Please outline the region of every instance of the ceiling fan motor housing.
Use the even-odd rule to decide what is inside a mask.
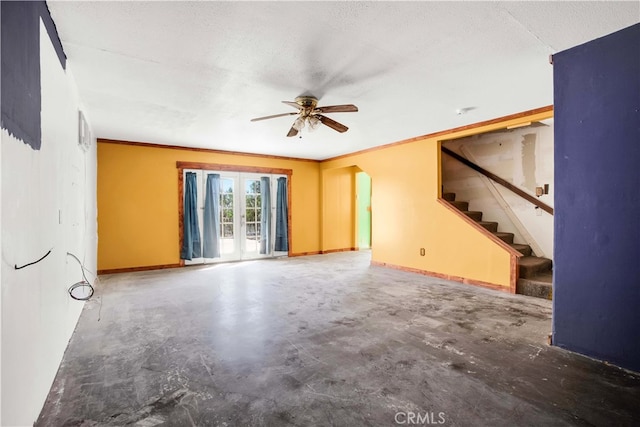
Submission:
[[[295,102],[302,107],[306,109],[314,109],[317,105],[318,101],[315,97],[309,96],[300,96],[295,99]]]

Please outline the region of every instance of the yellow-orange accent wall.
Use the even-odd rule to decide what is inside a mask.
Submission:
[[[178,176],[177,161],[197,162],[285,169],[292,169],[291,188],[291,250],[293,254],[320,251],[320,178],[318,162],[178,149],[104,142],[98,142],[98,270],[110,270],[179,264],[178,193]]]
[[[372,262],[385,264],[483,283],[492,284],[509,289],[511,282],[511,253],[437,202],[440,195],[440,139],[451,139],[489,131],[524,122],[546,119],[552,116],[552,110],[450,133],[445,136],[428,136],[389,146],[328,160],[321,163],[324,188],[333,177],[334,171],[348,171],[357,166],[372,177]],[[329,220],[339,214],[337,204],[328,201],[326,191],[323,195],[323,235],[327,236],[326,230],[331,227]],[[354,230],[344,230],[341,242],[354,234]],[[420,248],[425,248],[425,256],[420,255]],[[332,236],[332,240],[339,240],[339,236]]]
[[[440,140],[458,138],[531,121],[547,119],[553,115],[552,109],[541,111],[504,120],[495,120],[483,125],[445,132],[319,162],[139,145],[131,145],[103,142],[98,143],[98,269],[106,270],[177,264],[179,260],[178,206],[178,176],[176,161],[197,162],[291,169],[291,250],[294,255],[348,249],[356,245],[355,175],[361,169],[372,178],[372,262],[509,288],[511,284],[513,254],[439,203],[440,189]],[[420,255],[420,248],[425,248],[425,256]]]
[[[355,174],[360,170],[352,167],[324,170],[322,174],[322,210],[323,214],[322,241],[322,251],[331,251],[355,248],[356,244],[356,221],[355,198]]]

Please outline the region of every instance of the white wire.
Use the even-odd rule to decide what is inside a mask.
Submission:
[[[88,300],[92,297],[94,293],[94,289],[87,278],[85,274],[85,268],[82,263],[78,258],[78,257],[71,253],[67,252],[67,255],[71,256],[77,261],[80,266],[82,275],[85,280],[76,283],[69,287],[68,291],[70,295],[73,299],[84,301]],[[88,287],[90,291],[88,295],[82,297],[74,295],[73,291],[82,287]]]

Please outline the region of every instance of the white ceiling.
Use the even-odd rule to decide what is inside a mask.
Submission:
[[[553,104],[552,71],[549,55],[640,22],[640,2],[279,2],[76,2],[48,1],[88,118],[96,137],[316,159],[321,159]],[[354,103],[361,110],[356,113],[336,113],[327,115],[351,128],[342,134],[324,126],[312,133],[303,130],[300,138],[286,138],[294,116],[250,123],[250,118],[296,111],[280,102],[310,93],[320,99],[319,105]],[[473,108],[462,115],[455,114],[457,109]]]

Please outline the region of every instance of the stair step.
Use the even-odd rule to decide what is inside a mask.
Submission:
[[[552,262],[550,259],[532,256],[521,257],[518,261],[520,274],[519,275],[520,278],[531,278],[544,272],[549,272],[552,268]]]
[[[493,232],[494,235],[505,242],[505,243],[512,244],[514,239],[514,235],[513,233],[501,232]]]
[[[480,211],[462,211],[462,213],[468,216],[474,220],[479,222],[480,221],[482,220],[482,215],[484,214]]]
[[[552,284],[553,278],[553,274],[552,270],[547,270],[549,271],[543,271],[528,279],[529,280],[548,284]]]
[[[498,227],[498,223],[497,222],[483,221],[478,221],[479,225],[480,225],[486,229],[491,232],[497,232]]]
[[[458,209],[462,211],[468,211],[469,206],[469,202],[463,201],[451,201],[450,203]]]
[[[455,197],[456,197],[455,193],[443,193],[442,196],[443,199],[450,202],[455,201]]]
[[[532,254],[532,250],[530,246],[529,245],[519,244],[511,244],[510,246],[521,253],[525,256],[531,256]]]
[[[518,294],[541,298],[551,300],[552,298],[552,283],[545,281],[548,279],[538,280],[542,277],[536,276],[530,279],[526,279],[522,278],[518,279],[516,287],[516,293]]]

